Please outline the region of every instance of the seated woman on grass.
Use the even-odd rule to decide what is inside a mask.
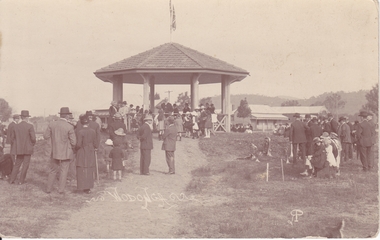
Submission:
[[[327,157],[326,150],[324,145],[322,145],[322,141],[319,137],[315,137],[313,140],[313,145],[314,143],[313,149],[314,151],[311,159],[311,163],[314,169],[314,173],[313,176],[316,177],[318,172],[319,171],[323,169],[328,163],[327,162]]]

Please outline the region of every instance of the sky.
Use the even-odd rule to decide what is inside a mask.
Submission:
[[[6,99],[16,114],[25,109],[33,116],[41,116],[58,113],[61,107],[67,107],[76,112],[109,107],[112,96],[112,84],[100,81],[93,73],[98,69],[171,41],[199,51],[244,69],[251,73],[243,81],[231,84],[231,94],[257,94],[271,96],[286,96],[298,98],[307,98],[327,92],[369,90],[379,81],[378,3],[370,0],[172,0],[176,15],[176,30],[170,35],[169,0],[0,0],[0,98]],[[142,104],[143,85],[124,84],[124,97],[129,103]],[[179,94],[186,91],[190,92],[190,86],[180,85],[175,86],[159,85],[155,89],[163,99],[171,90],[170,99],[173,103]],[[220,83],[199,86],[200,97],[220,95]]]

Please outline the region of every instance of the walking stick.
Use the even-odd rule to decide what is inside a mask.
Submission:
[[[99,174],[98,167],[97,154],[97,150],[95,150],[95,159],[96,169],[97,183],[99,186]]]
[[[283,182],[284,180],[284,173],[283,164],[283,160],[281,157],[281,163],[282,177]]]

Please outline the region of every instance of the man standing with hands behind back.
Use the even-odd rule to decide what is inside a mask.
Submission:
[[[143,175],[150,175],[149,170],[149,168],[151,160],[151,151],[153,148],[152,131],[153,127],[152,125],[153,121],[152,117],[149,115],[144,118],[144,122],[141,126],[138,131],[138,137],[140,141],[140,174]]]
[[[24,184],[31,157],[31,155],[33,152],[33,148],[36,142],[36,138],[34,129],[33,125],[28,122],[30,116],[28,110],[23,110],[20,115],[22,120],[19,124],[14,125],[13,133],[11,135],[11,142],[12,146],[15,146],[16,161],[11,174],[10,181],[11,184],[14,183],[20,168],[22,164],[22,167],[20,177],[18,184]]]
[[[62,107],[60,110],[60,120],[50,122],[44,134],[44,139],[51,139],[51,143],[52,151],[50,163],[50,170],[48,178],[47,188],[46,192],[50,193],[56,178],[58,171],[60,172],[59,181],[59,186],[58,190],[59,194],[63,194],[64,192],[70,162],[73,157],[73,149],[76,144],[76,138],[74,128],[68,121],[71,114],[68,107]]]

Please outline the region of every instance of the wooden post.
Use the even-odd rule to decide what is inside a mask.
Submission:
[[[113,82],[112,80],[113,86],[113,100],[116,101],[122,101],[123,99],[123,82],[122,75],[116,75],[114,76],[113,77]]]
[[[150,107],[149,111],[150,109],[154,115],[155,107],[155,103],[154,105],[155,101],[154,99],[155,91],[155,80],[153,75],[150,79]]]
[[[266,177],[266,182],[268,182],[269,174],[269,163],[267,163]]]
[[[150,81],[149,76],[145,74],[142,75],[143,79],[143,106],[144,110],[148,109],[149,111],[149,101],[150,103],[149,97]]]
[[[198,74],[193,74],[191,78],[191,111],[194,111],[195,108],[198,108],[199,98],[199,77],[202,75]]]

